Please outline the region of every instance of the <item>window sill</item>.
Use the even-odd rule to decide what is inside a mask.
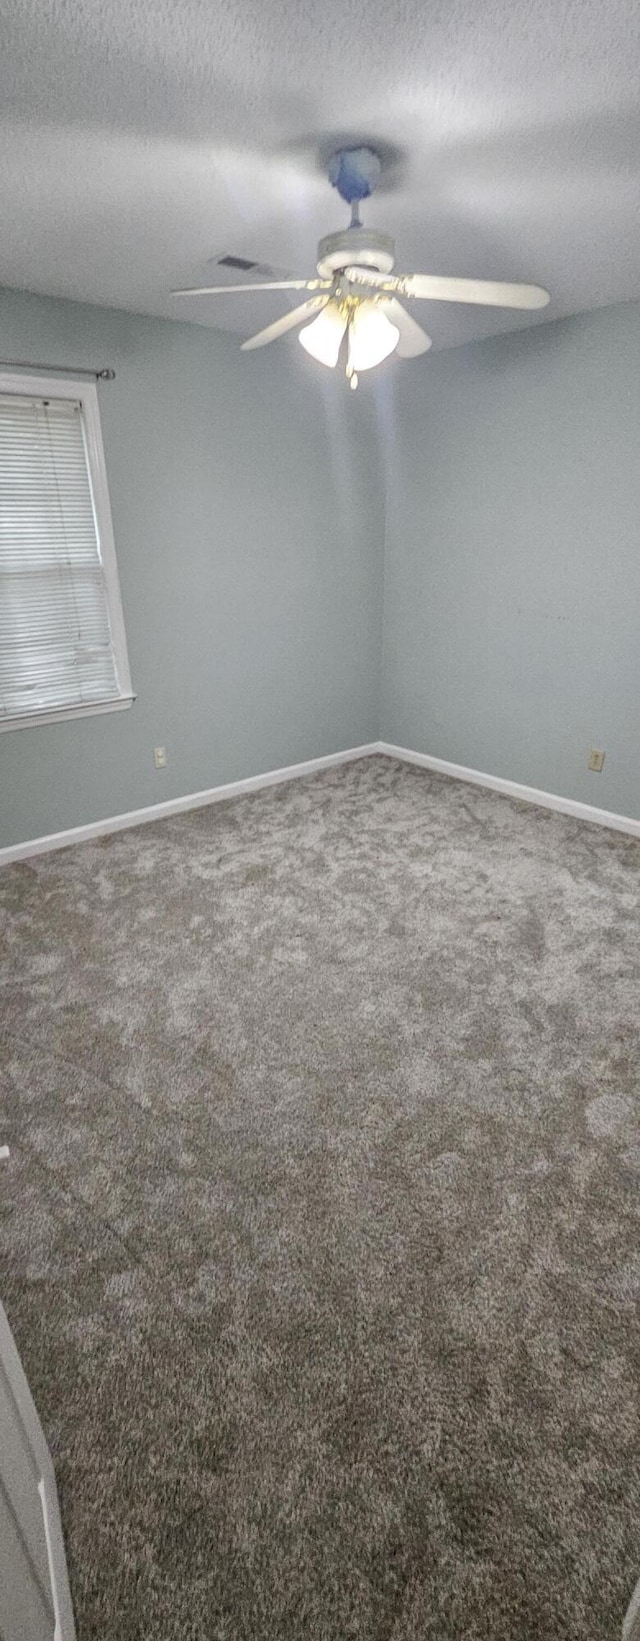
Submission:
[[[83,705],[80,704],[58,709],[3,718],[0,717],[0,733],[62,722],[94,715],[115,712],[129,709],[136,698],[133,694],[113,700]]]

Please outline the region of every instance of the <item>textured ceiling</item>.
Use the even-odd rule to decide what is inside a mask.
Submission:
[[[365,208],[365,221],[396,236],[399,269],[537,281],[552,290],[552,304],[535,322],[640,295],[640,9],[627,0],[351,0],[115,0],[3,0],[0,69],[0,282],[30,290],[226,326],[248,334],[284,310],[283,297],[176,301],[169,287],[202,278],[209,258],[233,252],[291,272],[312,273],[318,236],[346,224],[347,210],[325,180],[324,161],[340,139],[374,141],[389,160],[381,189]],[[527,316],[416,303],[414,310],[440,347],[533,322]]]

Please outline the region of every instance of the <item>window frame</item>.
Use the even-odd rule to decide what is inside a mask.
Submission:
[[[106,603],[119,695],[108,701],[45,708],[39,712],[0,717],[0,733],[128,709],[134,701],[129,663],[100,419],[96,382],[71,377],[57,378],[0,372],[0,394],[32,398],[69,399],[80,403],[89,482],[100,558],[103,569]]]

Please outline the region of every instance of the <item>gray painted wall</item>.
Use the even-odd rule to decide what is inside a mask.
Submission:
[[[399,365],[380,387],[379,439],[387,474],[387,505],[382,736],[397,744],[638,818],[640,809],[640,305],[627,304]],[[593,776],[585,767],[590,746],[606,750],[605,772]]]
[[[384,507],[365,395],[355,400],[290,338],[262,353],[241,355],[238,338],[197,327],[0,291],[0,356],[116,368],[116,382],[99,387],[100,407],[135,701],[132,710],[0,734],[0,845],[17,842],[371,740],[378,729]],[[153,746],[167,746],[168,769],[154,770]]]
[[[638,631],[640,610],[640,306],[628,304],[381,370],[356,398],[305,356],[294,340],[246,357],[227,333],[0,291],[0,355],[114,366],[118,379],[100,388],[102,423],[136,704],[131,711],[0,735],[0,844],[9,844],[378,738],[623,813],[640,816]],[[607,752],[603,775],[589,775],[585,763],[591,745]],[[151,754],[156,743],[168,747],[168,768],[155,772]]]

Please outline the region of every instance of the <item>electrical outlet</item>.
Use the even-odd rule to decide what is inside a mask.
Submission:
[[[162,747],[156,747],[154,750],[154,762],[156,769],[162,769],[166,767],[167,759],[166,748]]]
[[[588,770],[598,773],[602,772],[605,756],[604,751],[596,749],[591,749],[588,759]]]

